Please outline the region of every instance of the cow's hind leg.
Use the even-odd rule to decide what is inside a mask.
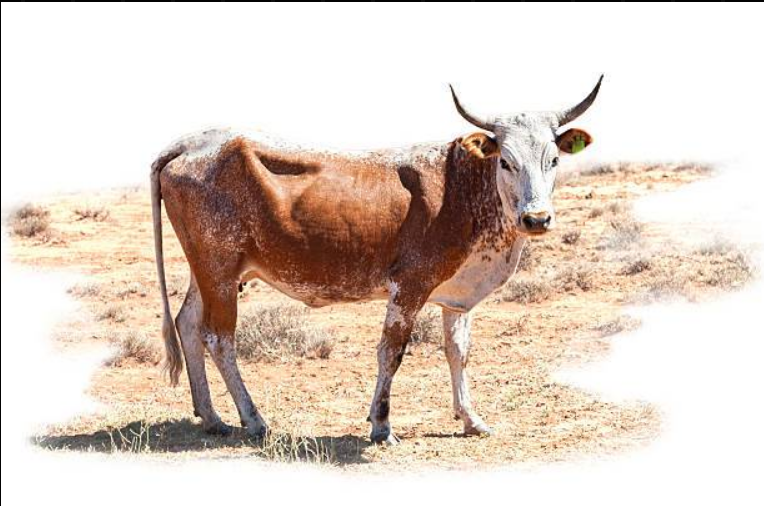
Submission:
[[[451,373],[454,409],[456,417],[462,420],[464,425],[464,433],[468,435],[487,435],[491,433],[490,429],[474,411],[472,407],[466,370],[471,344],[471,315],[467,313],[457,313],[444,308],[442,312],[443,319],[445,352]]]
[[[202,309],[202,302],[195,278],[192,273],[190,285],[183,304],[175,320],[185,358],[187,372],[189,379],[195,416],[201,417],[205,431],[212,434],[227,435],[231,433],[231,428],[223,422],[213,408],[205,368],[205,353],[201,335]]]
[[[392,289],[391,297],[388,303],[387,312],[382,337],[377,349],[378,367],[378,374],[376,387],[371,406],[369,420],[372,424],[371,441],[376,444],[395,444],[399,442],[398,438],[393,434],[389,419],[391,390],[393,378],[401,363],[407,346],[417,313],[421,308],[426,297],[406,297]]]
[[[237,312],[237,284],[234,280],[229,283],[221,283],[213,290],[205,290],[203,294],[205,309],[203,316],[202,333],[203,341],[218,369],[237,407],[242,424],[250,435],[261,437],[267,433],[267,426],[254,404],[243,382],[236,360],[235,331]]]

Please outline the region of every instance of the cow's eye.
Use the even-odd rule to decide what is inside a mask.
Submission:
[[[509,171],[510,169],[510,167],[504,158],[500,159],[500,165],[502,169]]]
[[[557,167],[559,163],[559,157],[555,157],[552,159],[551,166],[552,168]]]

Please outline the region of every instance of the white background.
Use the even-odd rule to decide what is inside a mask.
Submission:
[[[211,126],[252,127],[309,143],[342,148],[370,148],[452,138],[473,130],[453,110],[446,83],[454,83],[467,106],[487,112],[562,108],[573,105],[587,94],[601,72],[606,76],[597,103],[577,123],[595,136],[595,144],[579,157],[585,160],[695,160],[717,162],[725,169],[719,179],[640,204],[642,218],[675,223],[679,234],[687,220],[701,221],[744,242],[762,244],[760,143],[763,102],[761,11],[757,6],[499,5],[320,6],[170,5],[2,5],[2,208],[50,193],[147,182],[149,165],[157,153],[177,136]],[[406,476],[348,477],[306,469],[265,467],[249,461],[205,462],[171,465],[90,455],[50,454],[29,446],[25,440],[38,423],[61,420],[88,407],[82,393],[98,357],[63,358],[50,352],[45,339],[54,321],[76,309],[62,293],[69,279],[10,266],[6,261],[8,242],[2,238],[2,504],[61,502],[126,504],[189,501],[380,503],[436,501],[610,503],[632,504],[667,500],[761,505],[762,407],[761,286],[704,306],[673,305],[645,310],[645,329],[621,343],[605,363],[583,371],[561,371],[560,376],[611,396],[646,399],[658,403],[669,418],[664,435],[646,450],[608,460],[547,466],[532,472],[504,471]]]

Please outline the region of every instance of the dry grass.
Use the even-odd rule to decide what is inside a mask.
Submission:
[[[566,292],[570,292],[578,290],[587,291],[591,290],[594,286],[594,272],[592,268],[584,265],[585,266],[570,267],[557,274],[554,279],[554,284],[558,289]]]
[[[653,262],[651,258],[647,256],[643,256],[631,261],[622,269],[621,274],[631,276],[635,275],[640,274],[651,269]]]
[[[146,297],[148,293],[144,285],[138,282],[131,282],[121,289],[116,292],[116,296],[121,299],[123,299],[135,296],[140,297]]]
[[[127,361],[132,361],[142,364],[157,364],[161,359],[162,354],[156,339],[153,339],[142,333],[133,331],[129,331],[114,338],[113,343],[116,347],[116,352],[107,362],[110,366],[118,367],[122,366]]]
[[[67,291],[67,293],[72,296],[79,299],[86,298],[95,298],[101,295],[102,291],[101,286],[95,283],[89,282],[84,283],[79,283],[71,287]]]
[[[361,453],[369,447],[368,443],[349,436],[337,437],[317,437],[305,434],[305,427],[283,427],[279,423],[263,438],[250,438],[243,429],[235,428],[233,433],[225,438],[205,435],[198,424],[187,418],[176,418],[173,412],[152,410],[136,413],[132,409],[111,416],[107,428],[92,432],[84,431],[75,435],[64,434],[44,435],[33,438],[33,443],[45,449],[110,453],[149,454],[171,453],[203,450],[208,453],[218,450],[246,450],[247,456],[280,463],[306,463],[332,466],[365,461]]]
[[[116,304],[110,304],[103,309],[97,316],[98,321],[109,321],[117,323],[123,323],[126,319],[126,315],[124,309],[120,306]]]
[[[551,282],[545,279],[522,279],[512,278],[505,286],[501,293],[501,300],[505,302],[517,302],[522,304],[542,302],[550,298],[554,292],[554,288]]]
[[[83,206],[74,208],[73,211],[78,221],[85,220],[90,220],[98,222],[102,222],[106,220],[110,217],[110,211],[103,206],[83,205]]]
[[[442,335],[442,326],[440,312],[433,310],[423,310],[418,315],[411,333],[409,343],[414,345],[426,343],[440,343]]]
[[[594,329],[598,333],[599,337],[607,337],[627,331],[631,331],[637,329],[641,323],[639,319],[626,315],[620,315],[603,323],[598,324]]]
[[[609,233],[605,233],[603,239],[602,248],[607,249],[623,250],[632,247],[641,241],[644,226],[629,216],[623,216],[610,220],[608,224],[610,228]]]
[[[334,464],[337,460],[336,448],[332,445],[325,442],[321,439],[309,436],[299,436],[292,433],[270,431],[255,448],[255,455],[270,461],[285,463],[299,462],[317,464]]]
[[[641,300],[645,302],[680,297],[695,300],[697,294],[709,288],[727,291],[738,289],[760,274],[758,268],[752,261],[749,253],[732,242],[717,239],[686,254],[666,252],[639,260],[640,266],[635,263],[626,266],[624,273],[636,272],[644,264],[648,266],[640,271],[649,275],[647,286]]]
[[[24,205],[12,212],[8,219],[8,223],[13,234],[19,237],[49,239],[50,231],[50,212],[45,208],[41,206],[29,203]]]
[[[286,360],[290,357],[300,357],[325,359],[329,357],[333,349],[333,339],[327,332],[311,324],[307,319],[308,309],[292,304],[278,304],[271,306],[261,307],[240,316],[236,331],[237,353],[244,360],[256,361],[263,360]]]
[[[629,204],[621,201],[617,201],[595,207],[589,212],[589,218],[596,219],[606,214],[611,215],[617,215],[628,214],[631,208]]]
[[[577,229],[566,232],[563,234],[561,240],[563,244],[570,245],[575,245],[579,240],[581,236],[581,231]]]

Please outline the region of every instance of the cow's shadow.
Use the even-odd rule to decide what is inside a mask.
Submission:
[[[233,433],[226,436],[209,435],[193,420],[186,418],[178,420],[170,420],[154,423],[147,423],[142,420],[134,421],[118,428],[87,433],[34,437],[33,443],[45,449],[114,453],[174,453],[198,451],[236,449],[234,456],[252,455],[268,460],[284,462],[320,462],[341,465],[364,463],[368,462],[363,453],[371,444],[368,439],[352,435],[334,436],[299,436],[274,430],[266,438],[252,438],[241,428],[234,428]]]

